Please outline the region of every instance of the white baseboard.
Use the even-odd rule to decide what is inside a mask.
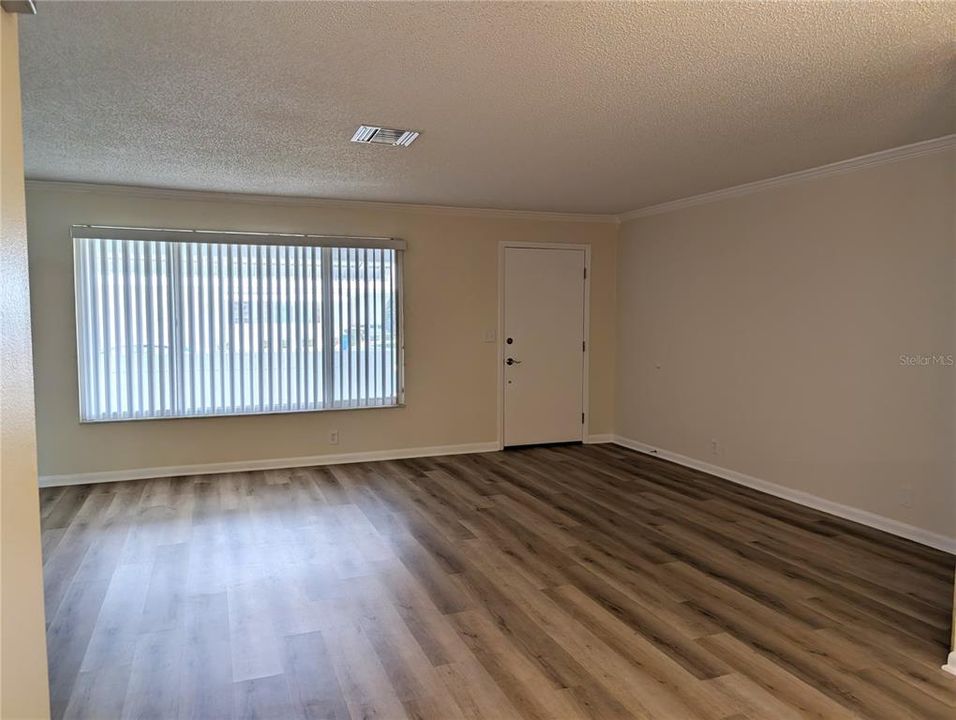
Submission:
[[[73,474],[39,476],[39,487],[50,487],[166,477],[278,469],[435,456],[490,452],[499,450],[496,442],[465,444],[324,455],[174,466],[169,466]]]
[[[949,653],[947,664],[942,666],[942,670],[951,674],[956,675],[956,650],[952,651],[954,652]]]
[[[735,483],[833,515],[899,536],[952,554],[956,554],[956,538],[945,536],[873,513],[842,504],[805,492],[793,489],[676,453],[620,436],[614,436],[613,442],[623,447],[654,456],[728,480]],[[951,656],[950,663],[955,659]]]
[[[465,444],[298,457],[131,469],[86,473],[39,476],[39,487],[50,487],[166,477],[277,469],[449,455],[490,452],[500,450],[497,441]],[[933,547],[956,555],[956,539],[935,533],[882,516],[828,500],[808,493],[792,489],[634,440],[611,434],[588,435],[585,442],[591,444],[612,442],[620,446],[658,457],[809,507]],[[954,659],[951,655],[950,666],[954,666]]]

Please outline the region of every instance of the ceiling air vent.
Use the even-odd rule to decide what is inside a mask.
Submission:
[[[352,142],[367,144],[377,144],[406,147],[410,145],[420,134],[416,131],[360,125],[351,139]]]

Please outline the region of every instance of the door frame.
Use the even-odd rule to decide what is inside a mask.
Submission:
[[[591,267],[591,244],[505,241],[499,241],[498,248],[498,315],[497,340],[497,445],[499,450],[504,449],[504,367],[505,353],[504,330],[505,298],[505,253],[507,248],[570,250],[583,251],[585,272],[584,285],[584,336],[585,344],[582,373],[582,406],[584,414],[584,422],[582,426],[582,442],[588,442],[590,419],[589,394],[589,357],[591,348],[590,333],[590,285],[592,276]]]

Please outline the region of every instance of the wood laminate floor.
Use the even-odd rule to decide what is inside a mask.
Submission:
[[[956,718],[956,679],[940,671],[949,635],[954,557],[622,448],[606,445],[541,448],[486,454],[68,487],[41,491],[52,704],[55,718],[438,718],[639,718],[739,720],[803,718]]]

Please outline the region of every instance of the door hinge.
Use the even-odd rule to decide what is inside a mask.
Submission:
[[[586,350],[586,341],[582,341],[582,352],[585,352]]]
[[[585,267],[583,271],[583,275],[584,279],[587,279],[587,268]]]
[[[582,413],[581,416],[581,421],[583,425],[585,421],[585,413]]]

